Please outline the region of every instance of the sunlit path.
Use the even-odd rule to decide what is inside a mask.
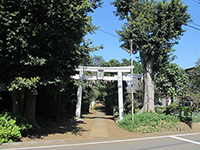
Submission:
[[[105,117],[104,119],[105,114],[103,110],[103,105],[101,104],[97,104],[96,108],[97,110],[95,115],[95,119],[94,119],[91,131],[89,136],[92,137],[109,137],[107,127]]]

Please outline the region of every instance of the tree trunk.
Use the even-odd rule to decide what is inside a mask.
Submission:
[[[152,112],[150,111],[154,112],[154,82],[151,75],[152,75],[154,59],[153,58],[149,58],[148,56],[141,53],[140,54],[141,59],[143,68],[144,88],[144,103],[143,107],[140,111],[140,113],[145,112]]]
[[[26,99],[25,109],[24,116],[26,118],[33,123],[34,126],[38,126],[36,122],[35,116],[36,102],[36,95],[35,95],[29,90],[27,90]]]
[[[35,127],[40,128],[36,121],[35,117],[36,101],[36,95],[34,95],[31,91],[26,89],[27,88],[21,88],[23,89],[19,91],[19,90],[14,89],[11,94],[12,96],[12,109],[13,113],[18,114],[20,114],[31,122]]]
[[[62,93],[59,93],[59,98],[61,102],[60,117],[61,115],[60,119],[63,121],[65,121],[65,100],[62,95]]]
[[[61,106],[61,102],[60,91],[57,95],[57,93],[54,93],[54,98],[56,105],[55,119],[56,122],[60,122],[61,118],[60,120],[61,116],[60,118],[61,114],[60,116],[61,110],[60,112],[61,109],[60,104]]]
[[[19,91],[15,89],[11,92],[12,98],[12,112],[16,114],[19,114],[20,112],[20,102]]]
[[[19,91],[19,97],[20,95],[19,99],[20,98],[19,102],[20,100],[20,114],[24,115],[22,114],[24,114],[25,106],[25,101],[26,89],[25,88],[21,88],[23,89]]]

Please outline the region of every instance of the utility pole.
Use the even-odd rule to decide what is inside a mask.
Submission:
[[[131,44],[130,43],[131,49],[131,74],[132,82],[131,87],[131,91],[132,105],[132,121],[134,121],[134,102],[133,89],[133,56],[132,43],[132,38],[130,42]]]
[[[131,54],[131,99],[132,105],[131,103],[132,109],[132,121],[134,121],[134,102],[133,87],[133,83],[134,85],[133,80],[133,55],[132,42],[132,38],[130,41],[130,50],[128,50],[125,48],[123,48],[124,50]]]

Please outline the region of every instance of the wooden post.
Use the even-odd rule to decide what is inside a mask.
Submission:
[[[77,93],[77,97],[76,112],[76,119],[80,119],[81,115],[81,110],[82,96],[82,85],[79,85],[78,88]],[[83,71],[80,71],[79,73],[80,77],[80,81],[82,82]]]
[[[123,82],[122,77],[122,72],[119,71],[118,74],[118,97],[119,111],[119,119],[122,120],[123,120],[124,115],[123,110],[123,84],[122,80]]]
[[[134,121],[134,101],[133,88],[133,83],[131,86],[131,95],[132,99],[131,97],[132,103],[132,121]],[[131,41],[131,72],[132,84],[133,82],[133,56],[132,43],[132,38]]]

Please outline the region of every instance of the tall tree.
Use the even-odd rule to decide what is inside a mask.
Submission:
[[[121,41],[125,42],[120,46],[128,48],[130,47],[130,39],[133,39],[133,54],[139,53],[141,61],[143,67],[144,83],[144,105],[141,112],[145,111],[146,112],[154,111],[154,75],[158,70],[158,68],[163,67],[168,61],[170,56],[173,51],[172,47],[179,42],[177,41],[183,33],[182,25],[187,24],[191,16],[187,12],[188,6],[184,6],[181,0],[173,0],[169,1],[165,0],[161,1],[151,0],[139,0],[135,1],[129,0],[117,0],[113,2],[113,3],[117,10],[115,13],[115,15],[120,17],[120,19],[126,19],[127,22],[123,25],[122,31],[116,31],[121,37]]]
[[[96,47],[92,48],[90,47],[91,41],[87,41],[83,38],[88,32],[92,32],[95,28],[92,23],[92,19],[88,14],[92,12],[101,5],[101,0],[73,0],[75,1],[67,0],[56,0],[52,1],[48,0],[42,0],[38,1],[32,0],[6,0],[8,1],[1,0],[0,5],[1,9],[0,14],[0,71],[2,72],[0,76],[0,82],[4,84],[6,88],[10,84],[10,90],[13,91],[13,97],[14,111],[22,113],[33,122],[35,122],[35,107],[34,109],[36,98],[35,94],[38,85],[46,85],[53,84],[56,86],[55,90],[55,94],[59,93],[62,88],[70,78],[70,74],[74,72],[74,68],[79,65],[82,59],[89,55],[89,51],[95,50]],[[17,104],[24,104],[21,107]]]

